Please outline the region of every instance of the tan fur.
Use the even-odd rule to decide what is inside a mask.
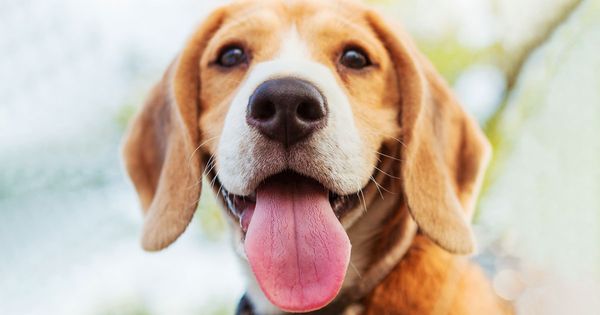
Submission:
[[[418,236],[407,254],[388,276],[365,300],[366,311],[364,315],[376,315],[385,314],[392,315],[417,314],[440,315],[457,315],[484,314],[489,315],[512,314],[510,307],[495,296],[489,283],[480,269],[471,263],[467,257],[461,257],[453,255],[439,248],[424,236]]]
[[[365,314],[507,314],[511,311],[494,294],[480,270],[465,257],[454,254],[472,253],[475,246],[469,223],[489,154],[489,146],[476,123],[462,110],[441,77],[400,30],[383,21],[379,15],[354,2],[305,0],[281,1],[247,1],[235,2],[211,14],[190,39],[181,54],[165,74],[132,124],[124,148],[126,166],[138,193],[145,216],[142,244],[145,249],[158,250],[168,246],[185,230],[196,208],[201,189],[201,174],[209,159],[215,158],[218,143],[233,96],[256,63],[270,60],[276,56],[288,31],[294,26],[303,41],[307,43],[312,59],[330,68],[350,101],[356,125],[373,165],[381,167],[374,179],[381,188],[372,183],[365,187],[365,201],[342,220],[353,245],[352,259],[355,270],[350,269],[341,294],[360,304],[353,306],[353,310],[365,309]],[[231,44],[243,46],[251,57],[249,65],[227,70],[217,67],[214,62],[221,48]],[[347,45],[359,46],[368,53],[375,66],[366,71],[352,71],[340,66],[337,61]],[[403,241],[408,244],[414,234],[409,231],[414,219],[420,230],[402,261],[388,260],[394,247]],[[357,288],[373,279],[382,278],[387,275],[368,296],[353,296]]]

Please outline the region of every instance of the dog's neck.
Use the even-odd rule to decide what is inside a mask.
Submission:
[[[360,300],[371,292],[394,268],[408,251],[417,232],[417,226],[410,215],[403,196],[400,178],[400,165],[393,156],[399,156],[400,146],[397,144],[381,148],[385,157],[380,162],[377,167],[378,172],[372,177],[372,184],[366,186],[361,193],[364,211],[361,217],[354,222],[341,221],[344,225],[348,224],[347,232],[352,244],[352,254],[349,268],[340,294],[329,307],[339,310]]]

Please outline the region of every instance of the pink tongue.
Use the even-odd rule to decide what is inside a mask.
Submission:
[[[245,249],[250,265],[259,284],[266,297],[276,306],[287,312],[306,312],[322,308],[335,298],[341,287],[349,262],[351,245],[345,231],[335,216],[328,199],[328,194],[322,186],[311,180],[297,176],[271,179],[257,190],[255,210],[245,238]]]

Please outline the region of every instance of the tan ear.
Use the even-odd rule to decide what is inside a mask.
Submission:
[[[453,253],[466,254],[473,252],[475,248],[475,242],[470,225],[475,201],[481,185],[483,174],[489,160],[490,146],[477,124],[462,109],[443,80],[433,67],[416,49],[407,35],[397,29],[393,30],[375,12],[368,12],[368,19],[388,50],[396,69],[401,100],[401,114],[399,120],[402,132],[401,136],[404,146],[401,151],[403,189],[409,210],[421,231],[441,247]]]
[[[209,17],[187,43],[181,54],[170,66],[159,83],[152,90],[146,102],[132,122],[125,138],[123,153],[126,168],[138,194],[145,217],[142,238],[142,245],[144,249],[153,251],[165,248],[177,239],[187,227],[196,209],[201,191],[202,176],[200,154],[194,150],[199,146],[200,137],[198,125],[199,105],[199,61],[205,46],[213,33],[217,30],[221,23],[224,10],[218,10]]]

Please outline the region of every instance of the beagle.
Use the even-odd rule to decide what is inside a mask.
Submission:
[[[185,230],[197,207],[203,175],[210,181],[230,222],[237,253],[247,271],[248,288],[238,307],[238,314],[281,314],[286,312],[320,314],[512,314],[512,309],[496,296],[481,270],[466,257],[475,247],[470,221],[490,153],[490,146],[476,123],[463,111],[441,77],[400,28],[391,26],[373,11],[353,1],[283,0],[242,0],[215,10],[197,29],[155,88],[129,128],[123,152],[127,170],[137,191],[145,217],[142,235],[142,247],[153,252],[169,246]]]

